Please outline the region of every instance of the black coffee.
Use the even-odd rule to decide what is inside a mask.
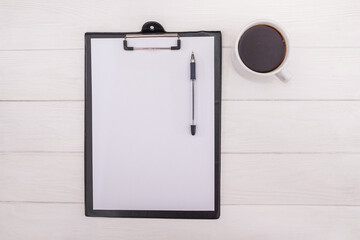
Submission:
[[[270,26],[266,25],[256,25],[245,31],[240,40],[238,45],[238,49],[239,55],[243,63],[250,69],[257,72],[261,73],[265,73],[270,72],[274,70],[279,66],[280,66],[285,57],[286,51],[286,44],[284,39],[280,32]]]

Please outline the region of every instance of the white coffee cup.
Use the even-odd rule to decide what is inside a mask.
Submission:
[[[241,31],[236,39],[235,45],[233,50],[232,59],[233,64],[235,68],[241,75],[257,77],[263,77],[276,76],[281,80],[285,82],[291,79],[291,74],[285,67],[288,61],[290,52],[290,42],[288,36],[285,31],[283,27],[273,21],[269,20],[256,20],[245,26]],[[238,50],[238,45],[240,40],[245,31],[257,25],[267,25],[277,30],[282,36],[285,41],[286,47],[285,57],[280,65],[275,69],[269,72],[263,73],[257,72],[252,70],[245,65],[241,59]]]

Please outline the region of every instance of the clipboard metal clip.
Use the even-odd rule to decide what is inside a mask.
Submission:
[[[126,34],[124,38],[123,43],[124,50],[130,51],[135,50],[180,50],[181,46],[181,42],[180,37],[178,33],[166,33],[164,29],[161,24],[158,23],[153,21],[149,21],[151,22],[148,22],[143,25],[141,33],[127,34]],[[164,47],[132,47],[128,46],[127,38],[154,38],[158,37],[175,37],[177,38],[177,42],[176,46]]]
[[[176,33],[166,33],[162,34],[129,34],[125,35],[125,37],[123,41],[124,50],[148,50],[179,50],[181,47],[181,43],[180,36]],[[177,44],[176,46],[164,47],[132,47],[128,46],[127,41],[128,38],[152,38],[154,37],[177,37]]]

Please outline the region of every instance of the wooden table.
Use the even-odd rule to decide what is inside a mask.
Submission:
[[[287,240],[295,239],[358,240],[360,236],[360,3],[356,0],[304,0],[300,1],[278,0],[220,0],[197,1],[193,0],[173,1],[159,0],[147,1],[85,0],[35,1],[0,0],[0,240],[27,239],[204,239]],[[147,20],[160,21],[168,31],[206,30],[221,30],[223,35],[222,170],[221,218],[217,220],[117,219],[105,218],[88,218],[84,216],[83,157],[84,65],[84,33],[88,31],[138,31]],[[287,85],[274,78],[256,82],[244,79],[235,72],[230,60],[232,45],[242,26],[257,18],[268,18],[280,22],[289,32],[292,43],[292,55],[288,66],[294,78]]]

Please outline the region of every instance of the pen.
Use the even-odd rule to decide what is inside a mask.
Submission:
[[[194,135],[195,135],[196,131],[196,127],[195,112],[195,89],[196,71],[196,66],[194,54],[192,51],[190,66],[190,71],[191,89],[191,102],[192,106],[191,117],[191,134]]]

